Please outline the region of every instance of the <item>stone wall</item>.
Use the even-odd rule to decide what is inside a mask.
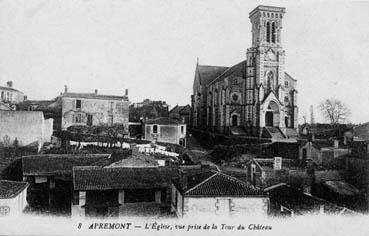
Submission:
[[[193,198],[185,196],[183,210],[184,208],[183,217],[190,217],[202,215],[207,216],[233,217],[246,216],[265,216],[268,211],[268,197],[257,197],[249,196],[247,197],[229,197],[225,198],[209,197],[199,197]]]
[[[45,120],[42,112],[36,111],[0,111],[0,140],[5,146],[13,144],[16,138],[18,141],[18,146],[25,146],[32,144],[42,146],[46,142],[50,142],[53,130],[53,119]]]

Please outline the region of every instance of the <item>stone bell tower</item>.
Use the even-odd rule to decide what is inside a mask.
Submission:
[[[282,21],[285,12],[285,8],[268,6],[259,6],[249,13],[249,17],[252,25],[252,47],[248,48],[247,53],[246,91],[246,117],[248,124],[252,127],[255,134],[260,132],[260,128],[265,126],[278,127],[284,127],[284,120],[285,114],[283,100],[285,93],[283,84],[285,83],[285,73],[284,69],[285,59],[285,53],[282,47]],[[267,111],[271,113],[266,114]]]

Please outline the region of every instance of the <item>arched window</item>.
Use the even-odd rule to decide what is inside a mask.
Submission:
[[[267,90],[268,92],[274,89],[274,75],[272,71],[270,71],[267,76]]]
[[[266,27],[266,41],[269,42],[270,42],[270,22],[267,22]]]
[[[158,125],[153,125],[153,129],[152,132],[153,134],[157,134],[158,132]]]
[[[275,23],[273,22],[271,26],[271,33],[272,41],[271,39],[272,43],[275,43],[276,37]]]
[[[256,59],[257,58],[253,57],[252,62],[252,66],[255,66],[256,64]]]

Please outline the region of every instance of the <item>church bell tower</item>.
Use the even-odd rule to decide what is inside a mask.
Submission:
[[[250,126],[259,128],[265,126],[266,120],[265,115],[261,113],[264,108],[262,102],[268,97],[273,96],[273,106],[265,105],[268,109],[279,109],[272,112],[278,114],[278,116],[275,115],[272,126],[283,126],[283,121],[279,122],[279,117],[284,116],[283,105],[280,101],[284,98],[284,85],[285,73],[284,69],[285,59],[285,53],[282,47],[282,22],[285,12],[285,8],[268,6],[259,6],[249,13],[249,17],[252,25],[252,46],[247,51],[246,91],[246,117]]]

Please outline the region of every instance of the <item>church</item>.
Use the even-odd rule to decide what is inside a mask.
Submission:
[[[246,50],[246,59],[231,67],[202,65],[197,62],[193,86],[193,93],[191,97],[192,109],[191,128],[206,130],[210,132],[221,133],[229,135],[244,135],[280,139],[284,139],[297,136],[298,116],[296,81],[292,76],[285,72],[285,52],[282,46],[282,22],[285,12],[285,7],[259,6],[248,14],[252,25],[252,46]]]

